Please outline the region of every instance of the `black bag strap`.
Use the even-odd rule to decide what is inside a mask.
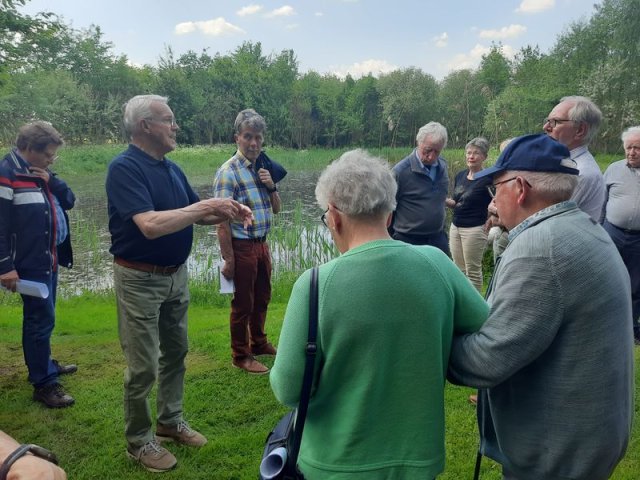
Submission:
[[[291,450],[288,457],[294,467],[298,457],[311,391],[317,346],[318,312],[318,267],[314,267],[311,272],[309,304],[309,314],[308,337],[306,348],[306,355],[305,368],[302,387],[301,388],[300,400],[297,412],[294,430],[294,435]]]

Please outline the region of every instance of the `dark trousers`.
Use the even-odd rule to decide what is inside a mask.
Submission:
[[[640,313],[640,232],[636,231],[631,233],[625,231],[606,221],[602,225],[609,234],[617,248],[628,271],[631,283],[632,305],[632,310],[634,330],[634,334],[637,339],[640,339],[640,325],[639,321]]]
[[[272,266],[269,248],[266,242],[232,239],[235,269],[234,274],[235,293],[231,304],[230,325],[232,354],[235,359],[251,355],[252,347],[256,348],[267,344],[267,338],[264,328],[268,305],[271,298],[271,278]]]
[[[447,235],[444,231],[443,231],[428,235],[417,235],[403,234],[398,232],[394,232],[393,237],[396,240],[402,241],[414,245],[428,245],[433,246],[443,251],[447,256],[451,257]]]
[[[46,284],[49,290],[49,296],[45,299],[25,295],[21,295],[23,302],[23,320],[22,341],[24,357],[28,372],[28,380],[37,389],[57,382],[58,378],[57,370],[51,359],[51,345],[50,341],[55,324],[55,309],[57,282],[57,272],[47,275],[24,275],[18,272],[21,279],[39,282]]]

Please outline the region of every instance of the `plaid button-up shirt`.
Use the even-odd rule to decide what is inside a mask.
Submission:
[[[222,165],[216,173],[213,186],[215,198],[231,198],[247,206],[252,210],[254,218],[253,224],[245,230],[241,222],[230,222],[232,237],[238,239],[251,239],[266,236],[270,229],[272,216],[272,207],[269,194],[260,180],[250,161],[238,152],[234,156]]]

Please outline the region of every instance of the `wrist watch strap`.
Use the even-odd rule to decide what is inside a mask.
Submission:
[[[6,480],[9,471],[12,465],[19,459],[28,453],[31,453],[35,456],[48,461],[58,466],[58,460],[55,454],[48,450],[33,444],[23,444],[7,456],[0,467],[0,480]]]

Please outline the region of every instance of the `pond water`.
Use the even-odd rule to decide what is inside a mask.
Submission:
[[[59,295],[66,297],[80,294],[85,291],[99,292],[113,287],[112,269],[113,257],[109,254],[110,240],[104,181],[104,176],[99,175],[89,178],[66,178],[77,197],[76,207],[69,212],[74,253],[74,265],[72,269],[61,268],[59,279]],[[290,172],[279,185],[283,206],[281,213],[275,216],[274,226],[268,238],[273,257],[274,277],[283,271],[300,271],[333,258],[336,254],[328,231],[319,220],[321,212],[315,201],[314,188],[320,172]],[[194,243],[188,263],[191,278],[200,281],[217,283],[220,259],[219,248],[214,227],[196,225],[194,231]],[[202,199],[211,196],[211,178],[190,178],[194,189]]]

